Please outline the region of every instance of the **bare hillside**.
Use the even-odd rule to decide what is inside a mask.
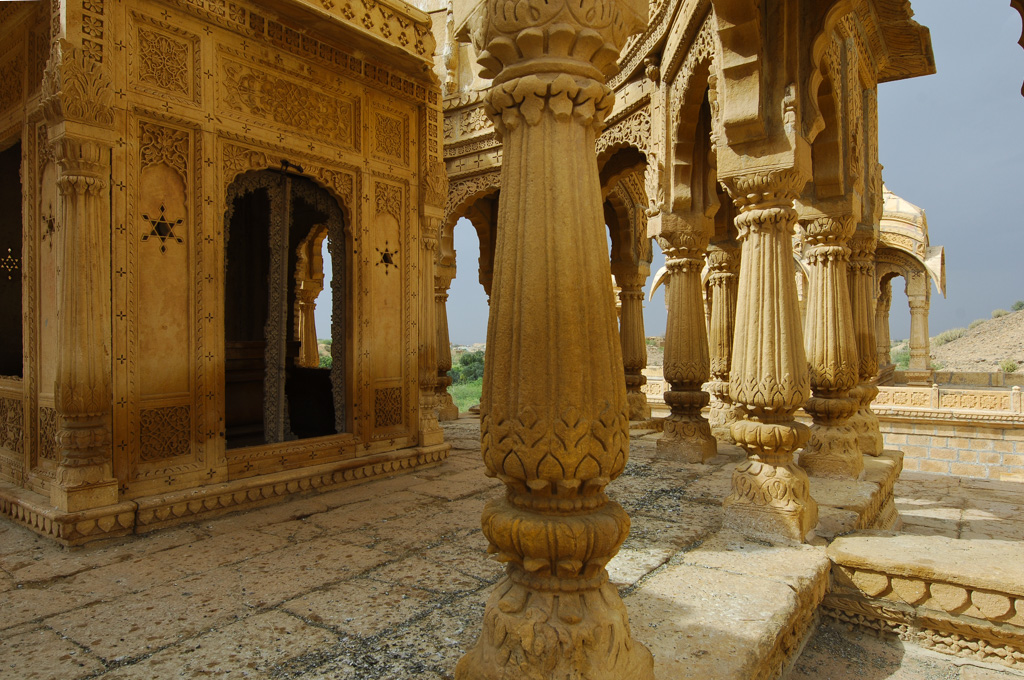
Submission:
[[[990,319],[967,331],[964,336],[938,347],[933,346],[931,353],[934,360],[941,363],[944,370],[993,372],[999,370],[999,363],[1009,358],[1021,366],[1017,372],[1024,370],[1024,311],[1019,311],[994,319]]]

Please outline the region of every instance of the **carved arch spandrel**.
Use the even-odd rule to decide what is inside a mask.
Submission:
[[[495,171],[484,174],[476,175],[466,179],[452,180],[450,182],[443,228],[444,234],[451,234],[458,219],[463,216],[467,209],[479,199],[501,190],[500,171]]]

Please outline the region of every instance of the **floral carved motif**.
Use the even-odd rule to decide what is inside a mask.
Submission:
[[[42,96],[43,110],[48,120],[56,121],[65,119],[107,127],[112,127],[114,118],[113,107],[114,95],[109,74],[101,65],[67,40],[62,39],[55,44],[44,76]]]
[[[141,169],[161,163],[165,163],[180,174],[183,179],[187,177],[189,149],[189,135],[188,131],[169,128],[146,121],[142,121],[139,128],[140,134],[140,153]]]
[[[38,416],[39,422],[39,457],[47,460],[56,461],[57,457],[56,450],[57,413],[55,409],[51,407],[40,407]]]
[[[402,203],[402,193],[399,187],[381,182],[375,182],[375,205],[377,214],[390,214],[401,223]]]
[[[407,138],[407,128],[406,121],[380,112],[374,112],[374,134],[375,144],[374,149],[376,153],[396,160],[405,161],[406,157],[405,151],[408,143]]]
[[[187,406],[173,406],[164,408],[142,409],[140,413],[141,428],[140,433],[141,441],[140,456],[143,461],[159,460],[186,455],[191,451],[191,409]]]
[[[397,426],[402,424],[402,387],[390,387],[374,389],[374,420],[376,428]]]
[[[234,62],[225,62],[223,66],[223,102],[229,109],[260,118],[267,118],[288,128],[318,137],[339,141],[348,146],[352,146],[355,109],[352,101],[331,96],[311,89],[298,83]]]
[[[23,75],[24,71],[21,56],[17,55],[0,66],[0,111],[5,111],[13,107],[21,101],[23,94]]]
[[[23,402],[19,399],[6,398],[0,398],[0,447],[18,453],[23,453],[24,425],[24,417]]]
[[[138,77],[141,81],[169,91],[176,92],[186,95],[190,94],[191,61],[190,56],[191,46],[186,42],[147,28],[139,27],[138,31],[139,57],[140,61]]]

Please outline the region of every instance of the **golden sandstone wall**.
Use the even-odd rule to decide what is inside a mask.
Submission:
[[[5,222],[4,241],[19,242],[24,351],[22,375],[0,378],[0,478],[9,492],[3,510],[40,526],[67,464],[68,434],[88,414],[95,491],[77,510],[118,504],[116,524],[100,534],[144,528],[143,514],[129,521],[125,501],[157,509],[145,516],[153,525],[266,500],[296,491],[439,461],[447,451],[430,409],[435,371],[432,295],[416,295],[432,287],[438,211],[444,200],[439,87],[429,69],[435,44],[428,16],[406,5],[296,2],[274,3],[273,12],[257,3],[204,0],[140,1],[71,0],[51,19],[49,3],[16,3],[0,9],[0,150],[20,147],[21,232]],[[325,230],[333,262],[333,367],[325,383],[337,420],[321,437],[298,438],[285,377],[293,373],[296,355],[295,240],[311,228]],[[263,439],[228,446],[232,402],[249,397],[227,394],[245,352],[233,354],[231,319],[266,304],[266,318],[253,322],[262,345],[249,388],[257,391],[254,427]],[[90,189],[78,204],[68,198],[77,168],[64,150],[69,143],[97,152],[87,172]],[[248,255],[228,258],[230,239],[257,239],[261,227],[270,241],[255,251],[268,270],[256,277]],[[89,414],[78,413],[60,398],[61,383],[93,395]],[[176,496],[201,487],[209,502],[183,505]],[[238,480],[285,476],[260,485]],[[64,541],[84,539],[71,529]]]

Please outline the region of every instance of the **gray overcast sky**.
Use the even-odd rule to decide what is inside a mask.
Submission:
[[[932,245],[946,246],[948,300],[932,289],[931,334],[989,316],[994,308],[1009,308],[1015,300],[1024,299],[1024,99],[1020,92],[1024,74],[1024,52],[1017,43],[1022,22],[1007,0],[914,0],[915,19],[930,28],[938,74],[879,86],[880,156],[887,185],[895,193],[927,210]],[[474,229],[463,219],[455,229],[458,275],[452,285],[448,306],[451,342],[467,344],[485,341],[488,307],[477,277],[479,248]],[[909,336],[909,314],[902,289],[895,285],[890,332],[894,339]],[[647,335],[664,335],[666,313],[662,288],[644,310]],[[329,324],[321,315],[330,305],[317,304],[318,329],[324,338]],[[656,246],[652,274],[664,263],[663,257]]]

